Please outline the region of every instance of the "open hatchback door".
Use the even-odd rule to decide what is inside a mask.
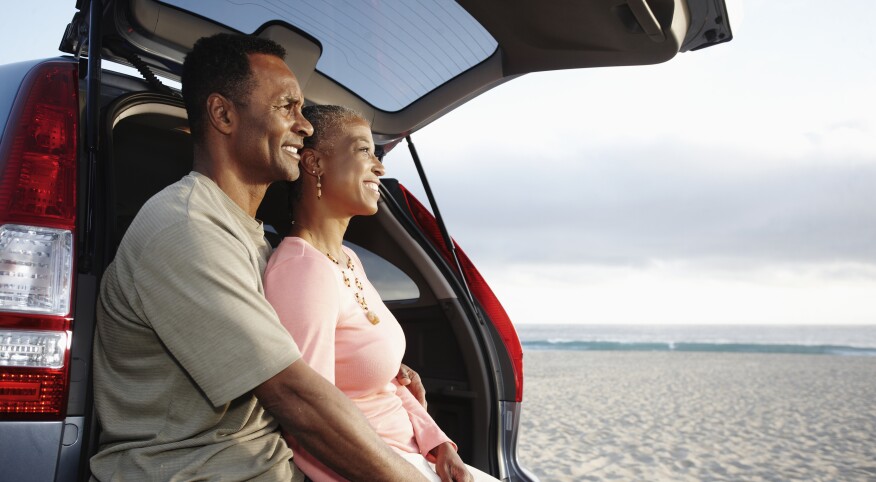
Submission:
[[[436,0],[427,2],[389,1],[359,2],[311,0],[254,0],[243,2],[228,0],[122,0],[105,2],[102,18],[101,50],[103,58],[132,66],[137,56],[157,74],[178,81],[184,56],[198,38],[221,32],[237,32],[270,38],[287,48],[287,61],[299,80],[308,103],[347,105],[370,116],[376,143],[388,144],[416,131],[465,101],[511,78],[531,72],[563,69],[652,64],[669,60],[680,52],[700,49],[731,40],[732,36],[723,0],[586,0],[575,2],[536,2],[520,0]]]

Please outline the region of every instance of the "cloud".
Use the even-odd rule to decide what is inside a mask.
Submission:
[[[566,159],[539,158],[537,162],[522,153],[508,154],[483,163],[478,153],[464,153],[454,169],[445,169],[421,149],[439,205],[452,233],[471,255],[488,262],[501,263],[521,258],[554,263],[573,259],[595,263],[645,265],[655,259],[678,259],[733,258],[756,261],[847,261],[876,263],[876,165],[836,159],[831,164],[800,161],[800,166],[769,167],[760,172],[735,171],[724,166],[734,161],[725,153],[714,156],[696,147],[665,144],[625,145],[612,150],[571,153]],[[410,176],[402,182],[417,184]]]
[[[552,264],[581,259],[593,264],[647,266],[655,260],[733,259],[738,263],[876,262],[876,111],[863,107],[876,102],[876,68],[855,61],[859,47],[833,52],[815,39],[777,36],[765,23],[767,10],[781,9],[767,1],[750,5],[745,35],[722,47],[684,54],[663,65],[532,74],[509,82],[463,106],[413,136],[450,230],[473,257],[488,263],[504,263],[523,258]],[[386,161],[391,174],[415,189],[419,183],[401,144]],[[872,31],[844,33],[851,45],[874,44]],[[765,49],[765,44],[786,46],[787,50]],[[815,66],[810,54],[823,53]],[[804,20],[817,22],[817,14]]]
[[[658,263],[646,268],[571,264],[556,266],[533,264],[518,264],[492,268],[485,275],[515,323],[668,324],[876,324],[876,306],[870,301],[876,285],[876,269],[871,265],[806,265],[755,267],[745,273],[738,271],[716,271],[685,263]],[[824,272],[833,269],[858,273],[851,277]]]

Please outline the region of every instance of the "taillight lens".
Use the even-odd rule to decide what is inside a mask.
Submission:
[[[22,105],[17,102],[3,139],[3,171],[0,183],[0,217],[1,221],[72,229],[75,221],[76,170],[78,125],[79,118],[77,69],[75,64],[64,62],[47,62],[36,67],[25,80],[18,98]]]
[[[66,315],[70,308],[70,286],[72,279],[73,243],[71,230],[18,225],[2,225],[0,229],[0,311],[11,311]]]
[[[65,412],[69,381],[69,349],[72,324],[71,309],[74,263],[74,232],[76,217],[76,184],[79,107],[77,64],[70,62],[46,62],[34,68],[23,82],[0,146],[0,288],[0,419],[63,419]]]
[[[5,366],[58,369],[63,367],[67,346],[67,333],[59,332],[8,330],[0,330],[0,366]]]
[[[456,251],[463,274],[471,292],[495,327],[511,359],[515,382],[515,401],[522,402],[523,386],[523,351],[516,331],[507,313],[492,290],[467,256],[457,244]],[[445,259],[451,267],[455,267],[451,254],[444,242],[437,222],[432,214],[405,188],[399,184],[400,189],[405,199],[408,209],[415,221]]]

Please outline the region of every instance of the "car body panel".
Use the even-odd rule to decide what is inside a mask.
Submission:
[[[0,430],[0,464],[3,480],[16,481],[25,481],[54,480],[58,457],[57,450],[61,444],[63,428],[63,422],[56,422],[2,422],[2,430]],[[46,453],[45,447],[56,447],[55,451]]]

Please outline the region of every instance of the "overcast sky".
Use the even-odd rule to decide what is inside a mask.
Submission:
[[[704,323],[876,324],[876,129],[876,3],[867,0],[795,1],[748,0],[730,13],[735,40],[712,48],[682,54],[661,65],[531,74],[502,85],[449,114],[413,136],[451,233],[476,263],[516,323]],[[0,64],[22,59],[53,55],[76,1],[20,2],[0,20]],[[388,174],[421,193],[404,142],[385,158]]]
[[[870,22],[876,12],[876,4],[866,0],[827,2],[806,1],[786,2],[747,0],[743,15],[731,16],[735,39],[730,43],[681,55],[661,65],[532,74],[501,86],[466,105],[413,136],[451,232],[484,273],[516,322],[650,323],[876,323],[876,36]],[[402,144],[387,159],[388,174],[415,179]]]

